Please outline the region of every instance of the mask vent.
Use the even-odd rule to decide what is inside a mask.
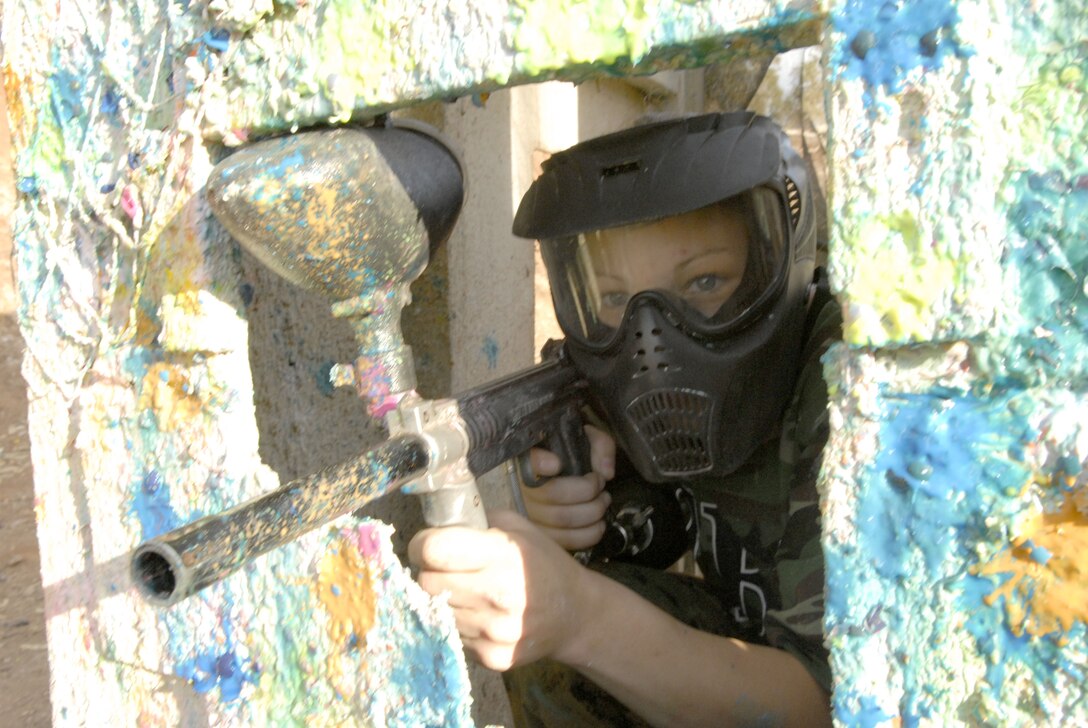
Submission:
[[[791,226],[795,228],[799,222],[801,213],[801,194],[799,189],[795,182],[789,177],[784,177],[785,183]]]
[[[643,393],[627,407],[627,416],[641,438],[659,472],[665,476],[680,477],[692,475],[710,470],[713,464],[709,439],[712,400],[704,392],[664,389]]]

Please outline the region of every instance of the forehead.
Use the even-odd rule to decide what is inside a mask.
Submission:
[[[745,214],[739,205],[732,203],[720,203],[680,215],[649,222],[596,231],[585,236],[591,251],[605,257],[622,257],[652,255],[656,257],[697,255],[710,250],[740,252],[746,251],[749,240]]]

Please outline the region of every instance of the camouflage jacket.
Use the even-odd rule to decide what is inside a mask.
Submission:
[[[828,653],[823,643],[824,575],[817,483],[823,447],[828,438],[827,388],[822,375],[821,355],[841,336],[841,315],[836,302],[830,300],[813,313],[794,395],[783,417],[779,434],[763,444],[743,467],[723,479],[693,481],[688,488],[695,522],[695,555],[701,571],[735,623],[737,638],[784,649],[801,660],[825,690],[830,688]]]

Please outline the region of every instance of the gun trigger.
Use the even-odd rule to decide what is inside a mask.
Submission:
[[[516,461],[518,476],[521,482],[525,487],[534,488],[541,486],[545,481],[538,479],[532,468],[531,460],[529,452],[525,452],[516,457]]]

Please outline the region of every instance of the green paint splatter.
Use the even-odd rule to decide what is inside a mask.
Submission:
[[[327,6],[314,52],[320,63],[318,74],[324,94],[331,100],[335,113],[334,121],[349,118],[358,101],[363,101],[381,87],[381,78],[391,70],[400,67],[395,50],[398,46],[389,40],[396,37],[396,24],[393,12],[384,12],[372,4],[337,0]]]
[[[36,118],[36,124],[33,137],[28,148],[18,155],[17,171],[21,191],[36,191],[46,188],[53,194],[60,195],[71,187],[70,175],[64,172],[70,167],[63,131],[51,113],[39,113]]]
[[[639,59],[646,51],[652,28],[643,2],[623,2],[619,0],[597,0],[593,2],[574,0],[522,0],[515,4],[525,13],[515,32],[514,43],[519,55],[519,63],[528,74],[535,74],[554,69],[589,64],[605,66],[613,65],[620,61]]]

